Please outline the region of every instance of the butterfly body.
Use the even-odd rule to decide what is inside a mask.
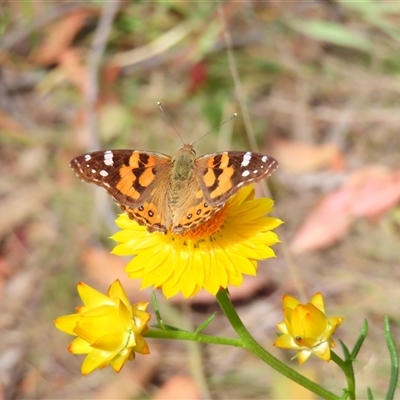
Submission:
[[[145,226],[150,232],[157,231],[164,233],[171,232],[177,234],[182,234],[197,227],[212,217],[241,187],[268,177],[278,166],[277,161],[266,155],[256,153],[235,151],[209,154],[197,157],[192,144],[185,144],[174,157],[160,153],[136,150],[115,150],[99,151],[78,156],[69,165],[82,180],[105,188],[123,210],[127,212],[130,218]]]

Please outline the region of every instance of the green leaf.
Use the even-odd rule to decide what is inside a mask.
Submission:
[[[158,324],[151,325],[152,328],[156,328],[165,331],[178,332],[189,333],[189,331],[178,328],[174,326],[163,323],[163,325],[161,326]]]
[[[195,332],[195,333],[199,333],[201,332],[209,326],[209,325],[214,319],[217,314],[217,312],[215,312],[210,316],[202,323],[198,326]]]
[[[167,330],[167,328],[164,323],[161,316],[160,311],[159,313],[158,302],[155,294],[154,291],[152,292],[151,301],[155,314],[156,318],[157,319],[159,328],[163,330]]]
[[[386,314],[384,322],[384,328],[385,338],[389,352],[391,361],[391,373],[389,387],[387,393],[385,397],[386,400],[390,400],[394,399],[395,390],[396,390],[399,372],[399,359],[393,337],[390,328],[389,318]]]
[[[357,341],[355,344],[351,353],[351,360],[355,360],[362,345],[368,333],[368,324],[367,320],[364,320],[363,326],[361,332]]]
[[[344,359],[347,360],[350,358],[350,352],[347,347],[342,340],[339,339],[339,342],[342,348],[343,353],[344,355]]]
[[[373,48],[371,42],[359,34],[340,24],[325,21],[317,20],[298,21],[293,20],[288,22],[289,27],[296,31],[312,38],[330,43],[335,45],[352,48],[363,51],[369,51]]]
[[[347,400],[349,397],[349,393],[347,389],[343,389],[343,393],[340,399],[341,400]]]

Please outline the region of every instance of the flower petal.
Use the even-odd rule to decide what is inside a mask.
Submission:
[[[105,304],[112,304],[112,301],[107,296],[87,285],[82,282],[78,282],[78,292],[85,306],[90,307],[94,305]]]

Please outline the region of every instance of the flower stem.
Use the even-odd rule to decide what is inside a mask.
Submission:
[[[347,391],[349,400],[355,400],[355,380],[354,371],[352,365],[352,361],[350,360],[345,361],[340,358],[335,352],[331,351],[331,360],[337,364],[342,370],[346,378],[347,384],[347,388],[346,393]]]
[[[221,290],[217,293],[216,297],[221,308],[234,329],[241,339],[244,345],[244,347],[277,371],[297,383],[308,389],[323,398],[329,400],[339,400],[340,398],[333,393],[325,389],[301,375],[289,367],[273,356],[258,344],[254,338],[252,337],[243,324],[231,302],[226,290]]]
[[[177,340],[183,340],[194,341],[203,343],[212,344],[226,345],[238,347],[245,348],[243,341],[241,339],[220,337],[198,333],[186,332],[188,331],[174,330],[150,329],[144,336],[147,338],[172,339]]]

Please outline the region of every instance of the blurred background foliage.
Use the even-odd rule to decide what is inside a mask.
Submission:
[[[79,182],[67,165],[72,158],[87,151],[111,148],[137,148],[174,154],[183,143],[156,105],[161,100],[169,118],[186,143],[212,132],[196,144],[198,154],[236,149],[257,149],[278,158],[280,169],[267,183],[277,206],[274,214],[286,222],[279,230],[283,246],[275,246],[277,259],[260,264],[258,278],[249,278],[232,295],[252,334],[270,350],[281,315],[281,296],[287,292],[306,301],[317,291],[324,292],[328,315],[342,315],[346,320],[336,335],[351,347],[366,317],[371,329],[359,361],[358,394],[365,399],[367,386],[371,386],[377,399],[383,397],[388,379],[389,362],[382,331],[384,313],[392,317],[395,336],[399,337],[400,228],[400,132],[400,2],[297,1],[198,2],[2,1],[0,8],[0,284],[2,311],[0,319],[0,392],[3,398],[169,398],[192,398],[209,397],[221,399],[314,398],[239,350],[150,341],[152,356],[140,356],[118,375],[106,370],[84,378],[78,373],[81,360],[65,351],[70,340],[53,328],[52,320],[79,305],[75,287],[80,279],[102,290],[123,273],[124,262],[109,255],[117,210],[104,192]],[[190,309],[180,299],[164,307],[169,323],[183,327],[197,324],[217,308],[212,298],[200,296],[192,301]],[[298,370],[339,394],[344,381],[334,364],[311,360]],[[148,298],[149,291],[138,292],[138,283],[126,283],[133,301]],[[209,327],[210,332],[228,333],[223,317]],[[272,348],[272,352],[297,368],[288,354]],[[238,118],[214,129],[237,111]]]

